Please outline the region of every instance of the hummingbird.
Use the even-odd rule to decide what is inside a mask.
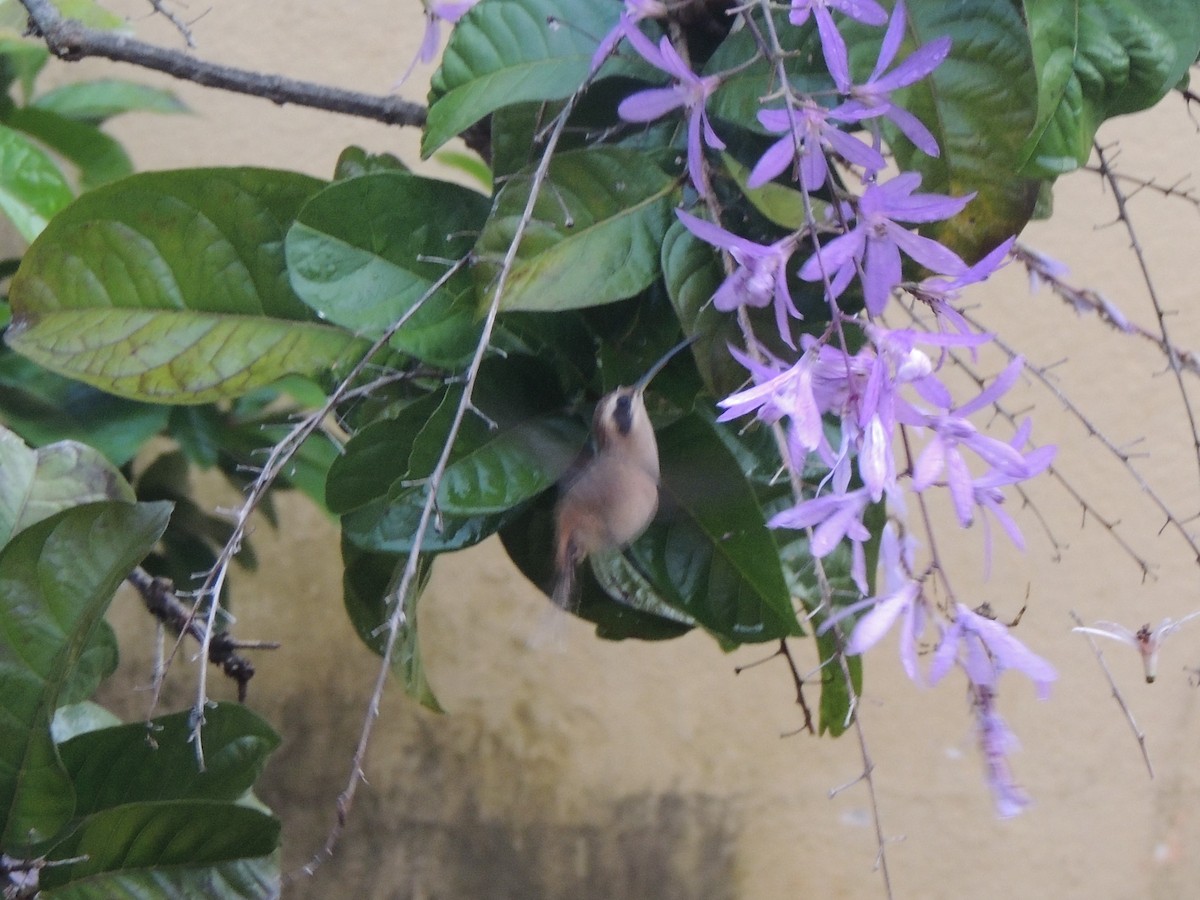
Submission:
[[[595,453],[584,467],[565,482],[555,511],[555,581],[551,599],[562,609],[570,609],[575,599],[577,566],[591,554],[627,546],[645,531],[657,511],[660,473],[657,440],[642,397],[649,383],[676,353],[694,342],[695,335],[670,348],[634,385],[618,387],[600,400],[594,411],[592,430]]]

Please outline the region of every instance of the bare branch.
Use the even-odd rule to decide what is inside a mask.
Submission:
[[[63,18],[50,0],[20,0],[29,14],[31,32],[42,38],[49,50],[61,59],[73,61],[88,57],[98,57],[131,64],[206,86],[268,99],[279,105],[294,104],[396,125],[421,126],[425,123],[426,107],[394,96],[379,96],[212,63],[197,59],[183,52],[169,50],[117,33],[92,29],[75,20]]]

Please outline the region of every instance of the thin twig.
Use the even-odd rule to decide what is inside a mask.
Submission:
[[[132,64],[205,86],[264,98],[281,105],[289,103],[396,125],[421,126],[425,122],[426,108],[395,96],[379,96],[207,62],[183,52],[169,50],[119,33],[92,29],[75,20],[64,18],[49,0],[20,0],[29,14],[31,31],[42,38],[50,51],[63,60],[73,61],[88,57],[99,57]]]
[[[446,434],[440,456],[427,479],[427,494],[416,529],[413,534],[407,562],[398,585],[389,601],[393,604],[385,629],[387,635],[377,676],[352,760],[349,778],[337,801],[337,815],[322,847],[292,878],[312,875],[323,862],[331,857],[345,827],[359,784],[364,780],[363,767],[375,723],[378,718],[384,690],[392,670],[392,659],[399,635],[406,622],[408,601],[418,572],[421,549],[434,514],[440,485],[448,465],[462,423],[472,408],[473,393],[498,315],[501,300],[521,242],[532,218],[535,205],[548,174],[549,166],[566,121],[589,83],[585,82],[565,103],[547,140],[537,168],[530,181],[530,193],[524,210],[515,230],[492,290],[492,294],[474,355],[463,379],[462,395]]]
[[[1120,707],[1137,741],[1150,778],[1154,780],[1155,774],[1148,750],[1145,734],[1138,725],[1130,709],[1116,683],[1103,657],[1103,653],[1092,636],[1085,631],[1082,633],[1087,640],[1110,686],[1112,695]],[[1068,614],[1079,628],[1085,627],[1084,622],[1073,608]]]
[[[1148,190],[1165,198],[1181,200],[1200,211],[1200,197],[1192,187],[1185,187],[1184,183],[1191,175],[1186,175],[1171,184],[1162,184],[1152,177],[1147,178],[1110,171],[1108,174],[1123,182],[1133,185],[1134,189],[1131,193],[1127,194],[1127,199],[1131,199],[1143,190]],[[1089,164],[1084,166],[1082,170],[1101,175],[1106,174],[1101,167]]]
[[[190,27],[170,9],[165,6],[161,0],[148,0],[154,11],[168,20],[179,33],[184,40],[186,45],[189,49],[194,49],[196,45]]]

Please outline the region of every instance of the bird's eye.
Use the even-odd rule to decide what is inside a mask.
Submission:
[[[632,396],[628,394],[621,394],[616,399],[613,407],[612,416],[615,427],[622,436],[627,436],[633,427]]]

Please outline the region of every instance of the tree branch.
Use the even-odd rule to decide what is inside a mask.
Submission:
[[[117,33],[92,29],[75,20],[64,18],[49,0],[20,0],[29,15],[30,32],[40,37],[55,56],[68,61],[97,57],[132,64],[205,86],[265,98],[279,105],[294,104],[396,125],[422,126],[427,112],[423,106],[394,96],[379,96],[256,72],[199,60],[183,52],[169,50]]]

